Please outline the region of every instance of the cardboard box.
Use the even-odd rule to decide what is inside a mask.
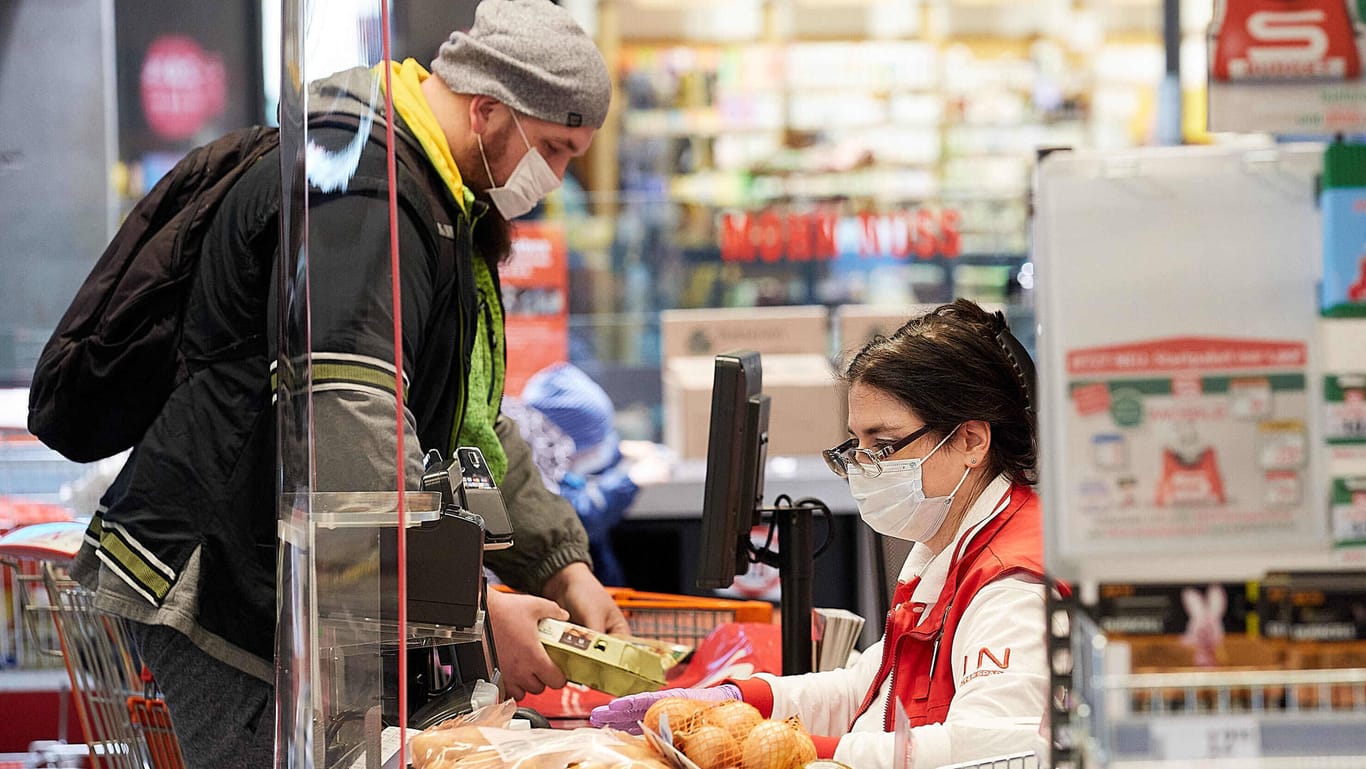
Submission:
[[[719,309],[670,310],[660,312],[662,356],[665,361],[679,357],[710,356],[739,349],[755,350],[764,355],[774,354],[827,353],[829,320],[827,308],[820,306],[798,306]]]
[[[832,368],[824,355],[762,355],[762,391],[771,397],[768,455],[773,456],[817,455],[820,450],[839,444],[845,437],[845,396]],[[710,426],[711,393],[714,376],[714,357],[678,357],[666,362],[663,376],[664,442],[682,458],[706,458]]]
[[[665,684],[666,658],[657,652],[624,638],[603,634],[572,623],[546,618],[538,622],[538,637],[551,659],[570,681],[616,696],[659,690]]]

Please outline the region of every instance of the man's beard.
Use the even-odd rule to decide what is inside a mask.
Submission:
[[[511,257],[511,224],[502,215],[488,194],[487,187],[494,184],[485,170],[484,161],[477,144],[454,159],[463,179],[476,198],[486,205],[486,210],[475,225],[473,231],[473,242],[476,253],[485,259],[490,268],[505,262]],[[507,146],[508,133],[511,129],[510,124],[499,130],[489,130],[484,138],[485,151]]]
[[[487,204],[487,209],[476,223],[472,234],[474,248],[477,254],[483,257],[491,268],[505,262],[511,257],[511,223],[505,219],[484,191],[475,191],[475,198]]]

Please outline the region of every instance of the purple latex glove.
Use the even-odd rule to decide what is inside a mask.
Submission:
[[[620,697],[607,704],[594,708],[590,715],[590,722],[595,727],[608,727],[634,734],[641,734],[640,724],[651,705],[660,700],[674,697],[716,703],[742,699],[740,689],[732,684],[723,684],[716,687],[705,688],[672,689],[641,693]]]

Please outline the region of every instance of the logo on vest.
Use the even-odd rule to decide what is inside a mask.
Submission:
[[[1009,668],[1011,652],[1011,647],[1006,647],[1003,654],[999,657],[986,647],[982,647],[977,653],[976,669],[968,674],[969,666],[969,656],[965,654],[963,666],[965,674],[959,683],[959,687],[975,679],[1003,673]]]

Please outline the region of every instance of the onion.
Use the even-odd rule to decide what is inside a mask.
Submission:
[[[704,705],[694,700],[683,698],[670,697],[657,701],[649,707],[643,720],[644,726],[661,735],[660,728],[661,714],[667,714],[667,720],[672,736],[676,739],[693,728]]]
[[[795,743],[798,749],[798,753],[797,766],[804,766],[808,763],[817,759],[817,753],[813,742],[809,735],[802,733],[797,733],[797,739]]]
[[[735,764],[740,758],[741,752],[740,744],[722,727],[706,724],[701,724],[679,738],[679,749],[701,769],[724,769]]]
[[[742,743],[742,769],[793,769],[801,766],[804,753],[802,742],[810,744],[810,740],[785,723],[777,721],[765,721],[754,728]]]
[[[737,741],[743,741],[756,726],[764,721],[762,714],[752,705],[738,700],[734,700],[716,706],[702,713],[702,718],[705,723],[723,728]]]
[[[802,738],[798,741],[800,764],[804,766],[807,762],[814,761],[817,757],[815,746],[803,724],[799,716],[794,715],[785,719],[784,723],[794,730]]]

